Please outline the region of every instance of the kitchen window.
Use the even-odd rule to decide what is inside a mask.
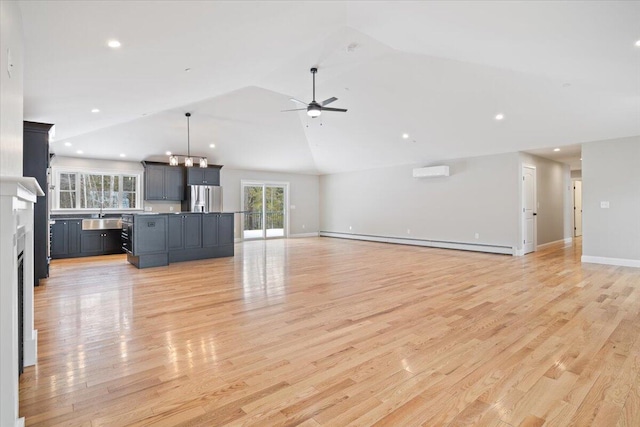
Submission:
[[[140,203],[140,188],[141,176],[137,174],[120,174],[93,172],[59,171],[56,178],[58,184],[55,188],[55,198],[56,202],[55,209],[63,210],[67,209],[74,210],[94,210],[98,209],[107,210],[139,209]]]

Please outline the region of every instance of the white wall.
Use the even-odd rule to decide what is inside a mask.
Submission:
[[[22,176],[23,128],[23,37],[21,15],[17,1],[4,1],[0,1],[0,130],[0,175],[13,176]],[[11,50],[12,75],[10,78],[6,70],[9,64],[8,51]]]
[[[343,233],[515,247],[519,238],[519,157],[517,152],[498,155],[486,156],[448,161],[441,163],[450,166],[450,177],[416,179],[412,177],[412,169],[423,165],[411,165],[321,176],[320,182],[321,231]],[[479,233],[479,238],[475,239],[475,233]]]
[[[526,153],[520,153],[521,164],[530,165],[536,167],[537,214],[536,218],[537,226],[537,246],[566,239],[572,237],[572,210],[571,173],[569,165]]]
[[[23,34],[21,13],[17,2],[2,0],[0,4],[0,176],[22,176],[23,147]],[[19,388],[17,378],[17,366],[13,363],[17,358],[17,323],[14,316],[16,310],[13,298],[0,298],[0,312],[3,320],[0,324],[0,385],[0,426],[14,426],[19,424]],[[3,231],[0,235],[0,255],[6,267],[7,261],[15,258],[14,246],[15,226],[12,218],[2,217]],[[10,262],[11,268],[3,268],[0,272],[0,284],[4,295],[12,295],[13,291],[6,292],[8,287],[16,286],[15,264]],[[11,79],[6,71],[9,62],[7,53],[10,48],[13,63]],[[9,345],[12,341],[16,345]]]
[[[241,180],[260,181],[278,183],[289,182],[289,235],[315,233],[319,232],[319,177],[315,175],[284,173],[231,169],[223,167],[221,171],[221,185],[223,189],[223,211],[239,211],[241,207]],[[239,221],[236,215],[236,237],[242,236]],[[296,209],[291,209],[292,204]]]
[[[583,262],[597,262],[635,266],[640,267],[640,136],[588,143],[582,145],[583,217]],[[606,209],[601,207],[601,202],[609,202],[610,207]]]

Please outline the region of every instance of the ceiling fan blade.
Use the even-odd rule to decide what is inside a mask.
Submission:
[[[307,106],[308,104],[295,98],[290,98],[290,101],[292,101],[300,104],[303,105]]]
[[[330,97],[332,98],[327,99],[324,101],[322,101],[321,105],[324,106],[329,104],[339,99],[335,97]]]
[[[298,109],[295,109],[281,110],[281,112],[298,111],[305,111],[308,109],[306,108],[302,108]]]
[[[331,108],[322,107],[321,110],[324,111],[344,112],[347,112],[347,109]]]

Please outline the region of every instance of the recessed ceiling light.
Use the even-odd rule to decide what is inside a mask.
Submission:
[[[90,111],[93,113],[99,113],[100,111],[99,109],[95,108]]]
[[[68,147],[72,145],[70,142],[65,142],[64,145]]]
[[[215,144],[210,144],[209,147],[211,148],[215,148]]]
[[[560,148],[556,148],[552,151],[557,152],[561,151],[560,150]]]
[[[125,157],[127,156],[123,153],[122,152],[119,156],[123,158],[124,157]]]
[[[81,150],[77,150],[76,153],[79,154],[83,154],[83,151]]]
[[[495,116],[495,120],[503,120],[504,118],[504,114],[500,113],[499,113]]]
[[[637,40],[635,43],[636,48],[637,47],[640,47],[640,40]]]
[[[402,136],[403,139],[407,139],[409,138],[409,134],[407,133],[403,133]]]
[[[165,155],[169,156],[172,155],[172,152],[170,151],[167,151],[166,150]]]
[[[118,40],[112,39],[113,40],[109,40],[107,44],[110,48],[118,48],[122,45],[121,44]]]

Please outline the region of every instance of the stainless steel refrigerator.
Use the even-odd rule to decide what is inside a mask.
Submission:
[[[187,198],[182,204],[182,212],[202,212],[206,213],[215,212],[222,212],[223,208],[222,197],[222,187],[218,186],[192,185],[187,186]]]

